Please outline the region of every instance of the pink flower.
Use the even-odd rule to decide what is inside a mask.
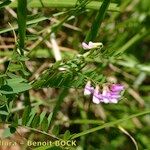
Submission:
[[[92,99],[93,103],[98,104],[100,103],[100,99],[98,98],[97,94],[94,94]]]
[[[93,103],[98,104],[103,102],[104,103],[118,103],[118,101],[119,101],[121,97],[120,93],[123,89],[124,91],[124,86],[119,84],[114,84],[108,87],[109,86],[104,86],[103,89],[102,93],[99,92],[99,86],[97,85],[94,91],[94,87],[91,86],[91,82],[89,81],[88,81],[85,87],[84,91],[84,95],[89,95],[93,94],[93,98],[92,99]]]
[[[103,93],[102,91],[103,101],[105,103],[109,103],[109,101],[110,95],[109,95],[107,87],[103,87]]]
[[[95,88],[91,86],[91,82],[89,81],[88,81],[84,89],[84,95],[91,95],[93,93],[94,89]]]
[[[90,41],[88,44],[84,42],[82,42],[82,45],[83,49],[89,49],[98,48],[99,46],[103,46],[103,44],[99,42],[100,43],[94,43]]]
[[[102,96],[99,92],[99,86],[96,86],[96,87],[93,94],[93,100],[92,98],[93,103],[98,104],[102,101]]]
[[[109,103],[118,103],[118,99],[110,99]]]
[[[82,42],[82,45],[83,49],[92,49],[94,47],[92,43],[93,42],[89,42],[87,45],[85,42]]]
[[[120,84],[114,84],[112,85],[108,88],[106,88],[108,89],[104,91],[106,92],[103,91],[105,95],[104,94],[105,99],[104,97],[106,103],[118,103],[119,100],[121,96],[120,93],[123,89],[124,91],[124,86]]]
[[[124,86],[120,84],[114,84],[110,86],[110,90],[113,92],[119,92],[123,90],[124,88]]]

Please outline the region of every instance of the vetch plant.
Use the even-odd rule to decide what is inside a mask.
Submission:
[[[100,89],[98,85],[96,85],[95,90],[93,86],[91,86],[91,82],[89,80],[85,86],[84,91],[84,95],[93,95],[93,98],[92,99],[93,103],[97,104],[102,103],[118,103],[118,101],[119,101],[121,97],[121,93],[124,89],[124,86],[120,84],[111,84],[107,86],[105,85],[103,85],[103,88],[101,92],[100,92],[99,88]]]
[[[117,1],[103,0],[99,1],[93,0],[63,0],[57,1],[42,0],[29,2],[28,0],[1,0],[0,5],[1,12],[0,23],[0,62],[0,111],[1,135],[1,139],[7,138],[12,142],[25,143],[18,146],[22,149],[46,150],[47,149],[81,149],[85,150],[98,149],[134,149],[133,144],[137,150],[149,149],[149,126],[150,122],[148,116],[150,112],[149,105],[149,77],[150,73],[149,54],[148,46],[150,29],[148,20],[149,16],[149,0],[137,1],[136,5],[131,0],[123,1]],[[48,140],[56,141],[66,141],[78,138],[77,143],[75,147],[70,147],[59,145],[43,145],[36,147],[33,145],[28,148],[25,142],[29,139],[33,141],[44,142]],[[88,107],[90,102],[84,101],[83,93],[92,102],[92,107]],[[19,149],[15,147],[7,147],[0,145],[0,149]],[[137,118],[142,115],[146,115],[144,117]],[[126,101],[122,100],[125,96]],[[17,130],[18,134],[14,134]],[[84,88],[84,93],[81,92]],[[104,131],[98,131],[103,129]],[[9,21],[10,27],[8,25]]]

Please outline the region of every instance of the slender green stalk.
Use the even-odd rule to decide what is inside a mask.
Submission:
[[[48,20],[49,18],[50,17],[46,17],[42,16],[44,17],[40,17],[26,22],[27,27],[29,25],[35,24],[41,22],[45,20]],[[14,30],[18,29],[18,25],[16,24],[14,24],[13,27],[13,29],[11,28],[6,28],[0,29],[0,34],[8,32],[13,30],[14,29]]]
[[[46,135],[57,140],[61,140],[61,139],[52,134],[47,133],[44,131],[39,130],[35,128],[25,126],[19,125],[20,126],[35,132],[42,133],[40,134]]]
[[[18,0],[17,14],[18,22],[18,26],[19,40],[19,48],[22,55],[23,55],[23,51],[25,44],[26,30],[26,25],[27,11],[27,0]]]
[[[122,53],[128,49],[136,43],[141,40],[148,35],[149,35],[150,31],[150,30],[143,29],[134,36],[126,43],[119,49],[116,51],[114,55],[116,56],[117,55],[121,53]]]
[[[66,88],[64,89],[62,89],[60,94],[58,98],[55,106],[53,110],[53,116],[52,114],[51,125],[54,120],[57,114],[60,109],[60,107],[64,99],[68,93],[68,89]]]
[[[75,120],[71,120],[63,122],[63,123],[76,124],[96,124],[97,125],[104,124],[104,121],[100,120],[86,119],[77,119]],[[61,120],[60,122],[58,121],[59,124],[62,124]]]
[[[93,23],[90,31],[87,35],[85,39],[86,42],[93,41],[96,37],[100,27],[104,18],[106,12],[110,3],[110,0],[103,0],[103,2],[101,6],[95,19]]]
[[[87,119],[88,117],[86,112],[85,112],[83,107],[84,107],[83,103],[81,102],[79,98],[78,98],[77,102],[79,107],[80,107],[80,115],[82,119]],[[82,149],[87,149],[86,141],[87,137],[87,135],[85,136],[81,136],[80,138],[82,139],[80,141],[82,142],[80,142],[82,147],[84,148]],[[90,129],[89,128],[89,124],[82,124],[81,129],[83,131]]]
[[[150,113],[150,110],[148,110],[135,114],[131,115],[128,117],[121,119],[111,122],[105,123],[105,124],[91,129],[81,132],[77,134],[73,135],[71,139],[74,139],[84,135],[89,134],[96,131],[100,130],[104,128],[113,126],[117,124],[125,121],[133,118],[136,117]]]
[[[18,0],[17,15],[18,21],[18,25],[19,41],[19,48],[21,55],[24,55],[25,42],[26,34],[26,28],[27,12],[27,0]],[[30,98],[29,91],[25,91],[24,96],[24,102],[25,106],[31,105],[30,100]],[[25,68],[26,68],[26,66],[24,62],[22,63]],[[24,76],[23,74],[22,76]]]
[[[55,8],[74,8],[76,5],[77,0],[51,0],[53,1],[49,0],[50,1],[46,0],[42,0],[42,2],[41,4],[41,0],[36,0],[34,1],[29,1],[31,2],[27,5],[30,7],[34,7],[38,8],[42,7]],[[102,2],[95,1],[91,1],[91,3],[90,1],[88,5],[86,5],[87,10],[88,9],[91,9],[98,10],[99,8],[102,4]],[[113,11],[119,11],[119,7],[117,7],[117,4],[113,3],[111,3],[108,9],[108,10]],[[8,6],[13,7],[15,7],[13,8],[17,7],[17,2],[15,1],[13,2]]]

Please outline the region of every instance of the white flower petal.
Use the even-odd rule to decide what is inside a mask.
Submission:
[[[91,91],[87,90],[89,89],[84,89],[84,94],[85,96],[90,95],[91,95]]]
[[[97,97],[93,96],[93,100],[92,98],[93,103],[98,104],[100,103],[100,101]]]
[[[83,49],[90,49],[89,45],[84,42],[82,42],[82,45]]]
[[[109,99],[105,98],[103,98],[103,102],[105,103],[109,103],[110,102]]]
[[[116,99],[112,99],[111,98],[110,103],[118,103],[118,100]]]
[[[92,48],[95,47],[94,43],[90,41],[88,45]]]

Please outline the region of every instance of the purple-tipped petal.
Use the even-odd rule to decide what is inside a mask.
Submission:
[[[119,95],[114,95],[112,94],[108,97],[111,99],[115,98],[116,99],[120,98],[122,96],[118,94]]]
[[[84,89],[84,95],[86,96],[87,95],[91,95],[92,94],[91,91],[87,90],[89,89]]]
[[[119,92],[115,92],[109,91],[109,90],[106,86],[105,88],[104,86],[102,95],[103,97],[103,102],[106,103],[116,103],[119,101],[116,99],[120,98]]]
[[[94,91],[93,96],[93,100],[92,98],[93,103],[100,104],[98,103],[102,102],[102,96],[99,92],[99,86],[97,85]]]
[[[110,95],[119,95],[121,93],[117,91],[118,92],[109,91]]]
[[[96,47],[94,43],[90,41],[88,44],[84,42],[82,42],[82,45],[83,49],[91,49]]]
[[[90,45],[88,46],[92,48],[95,47],[94,43],[90,41],[88,45]]]
[[[109,92],[108,92],[106,87],[104,87],[103,90],[102,95],[104,104],[105,103],[109,103],[109,96],[110,96]]]
[[[88,81],[84,89],[84,95],[91,95],[94,91],[94,87],[91,86],[91,83],[92,82]]]
[[[93,101],[92,99],[93,103],[100,104],[98,103],[103,102],[103,97],[99,92],[95,91],[93,95]]]
[[[110,86],[110,90],[113,92],[122,92],[120,91],[124,90],[124,86],[120,84],[114,84]]]
[[[85,89],[90,91],[92,94],[94,90],[94,87],[86,85],[85,88]]]
[[[84,88],[84,95],[91,95],[93,93],[94,89],[93,87],[87,86]]]
[[[94,92],[93,96],[94,96],[99,99],[100,103],[101,102],[103,101],[103,97],[102,94],[95,92]]]
[[[84,42],[82,42],[82,45],[83,49],[90,49],[90,46]]]

